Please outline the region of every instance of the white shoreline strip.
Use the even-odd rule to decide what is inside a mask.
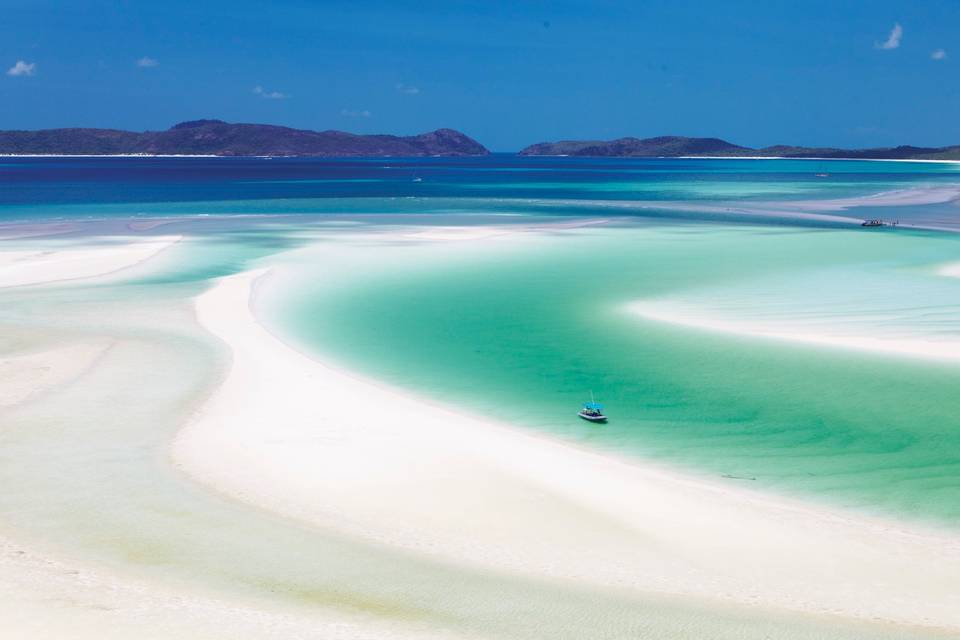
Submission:
[[[171,452],[177,465],[200,481],[233,497],[325,528],[430,555],[463,565],[643,594],[653,592],[711,598],[720,601],[921,626],[960,630],[960,540],[949,535],[907,531],[887,522],[830,511],[595,454],[435,406],[312,360],[281,342],[257,322],[250,305],[254,283],[265,273],[258,270],[224,278],[195,301],[200,323],[232,349],[232,365],[221,387],[174,441]]]
[[[155,154],[135,153],[133,154],[0,154],[0,158],[182,158],[227,158],[236,156],[230,156],[211,154]],[[266,156],[239,156],[250,158],[261,158]]]

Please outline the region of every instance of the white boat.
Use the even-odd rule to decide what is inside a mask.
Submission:
[[[603,412],[603,406],[600,404],[594,401],[592,391],[591,393],[591,401],[583,404],[582,409],[578,412],[578,416],[585,420],[592,422],[607,422],[607,417]]]

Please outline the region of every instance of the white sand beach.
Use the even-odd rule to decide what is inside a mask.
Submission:
[[[256,286],[268,286],[273,275],[260,269],[225,278],[197,299],[197,317],[202,325],[228,345],[232,353],[231,370],[216,393],[179,434],[171,449],[175,461],[185,472],[209,486],[244,501],[318,526],[468,566],[636,593],[682,594],[716,601],[960,631],[960,539],[950,535],[904,529],[892,523],[836,513],[588,452],[440,407],[310,359],[273,337],[255,318]]]

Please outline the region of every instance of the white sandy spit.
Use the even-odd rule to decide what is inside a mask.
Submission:
[[[111,274],[146,261],[181,240],[180,236],[159,236],[146,239],[131,238],[126,242],[102,245],[88,244],[74,246],[36,247],[0,250],[0,287],[31,285],[80,279]]]
[[[224,278],[195,301],[199,322],[233,350],[232,365],[220,388],[176,438],[171,450],[176,464],[195,478],[236,498],[312,524],[467,565],[640,594],[652,592],[700,596],[717,601],[960,630],[960,540],[945,534],[906,531],[881,521],[860,519],[595,454],[445,409],[328,366],[290,348],[259,324],[250,306],[255,284],[269,286],[271,277],[258,270]]]
[[[899,189],[877,193],[865,196],[831,199],[757,203],[762,205],[785,209],[801,209],[809,211],[840,211],[852,208],[866,206],[898,207],[903,206],[914,206],[949,203],[960,199],[960,187],[954,186],[926,186],[922,187]]]
[[[862,196],[843,198],[812,200],[755,201],[750,203],[734,202],[715,204],[699,202],[671,202],[667,208],[661,203],[652,202],[640,203],[636,202],[608,204],[603,206],[637,207],[643,209],[668,209],[676,211],[690,211],[712,214],[808,220],[855,225],[860,225],[864,218],[851,215],[837,215],[841,213],[854,213],[858,207],[891,207],[891,215],[896,213],[898,207],[943,204],[957,201],[960,197],[960,187],[950,186],[926,186],[914,188],[893,190]],[[903,226],[955,232],[957,227],[948,224],[936,224],[935,220],[913,219]]]
[[[435,226],[416,228],[410,231],[395,232],[390,235],[403,240],[412,240],[438,242],[476,241],[541,231],[555,232],[607,224],[610,220],[602,218],[596,219],[580,219],[568,222],[540,224],[515,224],[508,226],[485,225],[463,226]]]
[[[614,209],[644,211],[696,212],[725,217],[740,216],[762,219],[806,220],[854,225],[860,225],[862,218],[825,213],[814,207],[804,207],[806,203],[801,201],[763,202],[758,201],[747,205],[742,202],[723,202],[715,204],[707,201],[673,201],[669,202],[640,200],[619,201],[613,200],[558,200],[539,202],[544,207],[571,205],[587,205],[600,209]],[[847,207],[830,205],[823,210],[841,210]],[[814,211],[806,211],[802,209],[814,209]]]
[[[937,270],[937,274],[943,276],[947,277],[960,278],[960,262],[955,262],[943,265]]]
[[[865,220],[855,209],[862,207],[890,207],[890,216],[896,216],[899,207],[911,207],[950,203],[960,200],[960,186],[924,186],[920,187],[893,190],[855,197],[813,200],[793,200],[707,203],[709,202],[670,202],[668,206],[663,203],[648,201],[614,202],[596,202],[596,206],[654,210],[688,211],[728,217],[732,216],[805,220],[836,223],[858,227]],[[910,219],[901,224],[905,227],[940,231],[957,232],[957,227],[949,217],[931,215],[920,218],[912,210]],[[895,217],[887,222],[897,221]],[[877,216],[873,212],[869,217]]]
[[[628,312],[644,319],[707,331],[758,338],[817,345],[834,348],[849,349],[869,352],[952,362],[960,361],[960,341],[948,338],[900,337],[870,335],[866,332],[833,331],[827,326],[814,327],[792,326],[788,324],[755,322],[713,316],[709,313],[659,302],[637,301],[625,306]]]

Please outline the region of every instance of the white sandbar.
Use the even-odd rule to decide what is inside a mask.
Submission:
[[[960,262],[956,262],[943,265],[937,271],[938,275],[947,277],[960,278]]]
[[[813,330],[781,325],[713,317],[708,314],[689,309],[674,308],[667,304],[655,302],[635,302],[627,305],[627,311],[644,319],[707,331],[764,339],[768,339],[877,353],[942,361],[960,362],[960,341],[944,337],[926,338],[919,336],[902,338],[872,336],[865,333],[851,333],[849,329],[844,332],[832,332],[826,327]],[[843,318],[834,320],[838,324],[843,324]],[[941,275],[952,275],[941,271]]]

